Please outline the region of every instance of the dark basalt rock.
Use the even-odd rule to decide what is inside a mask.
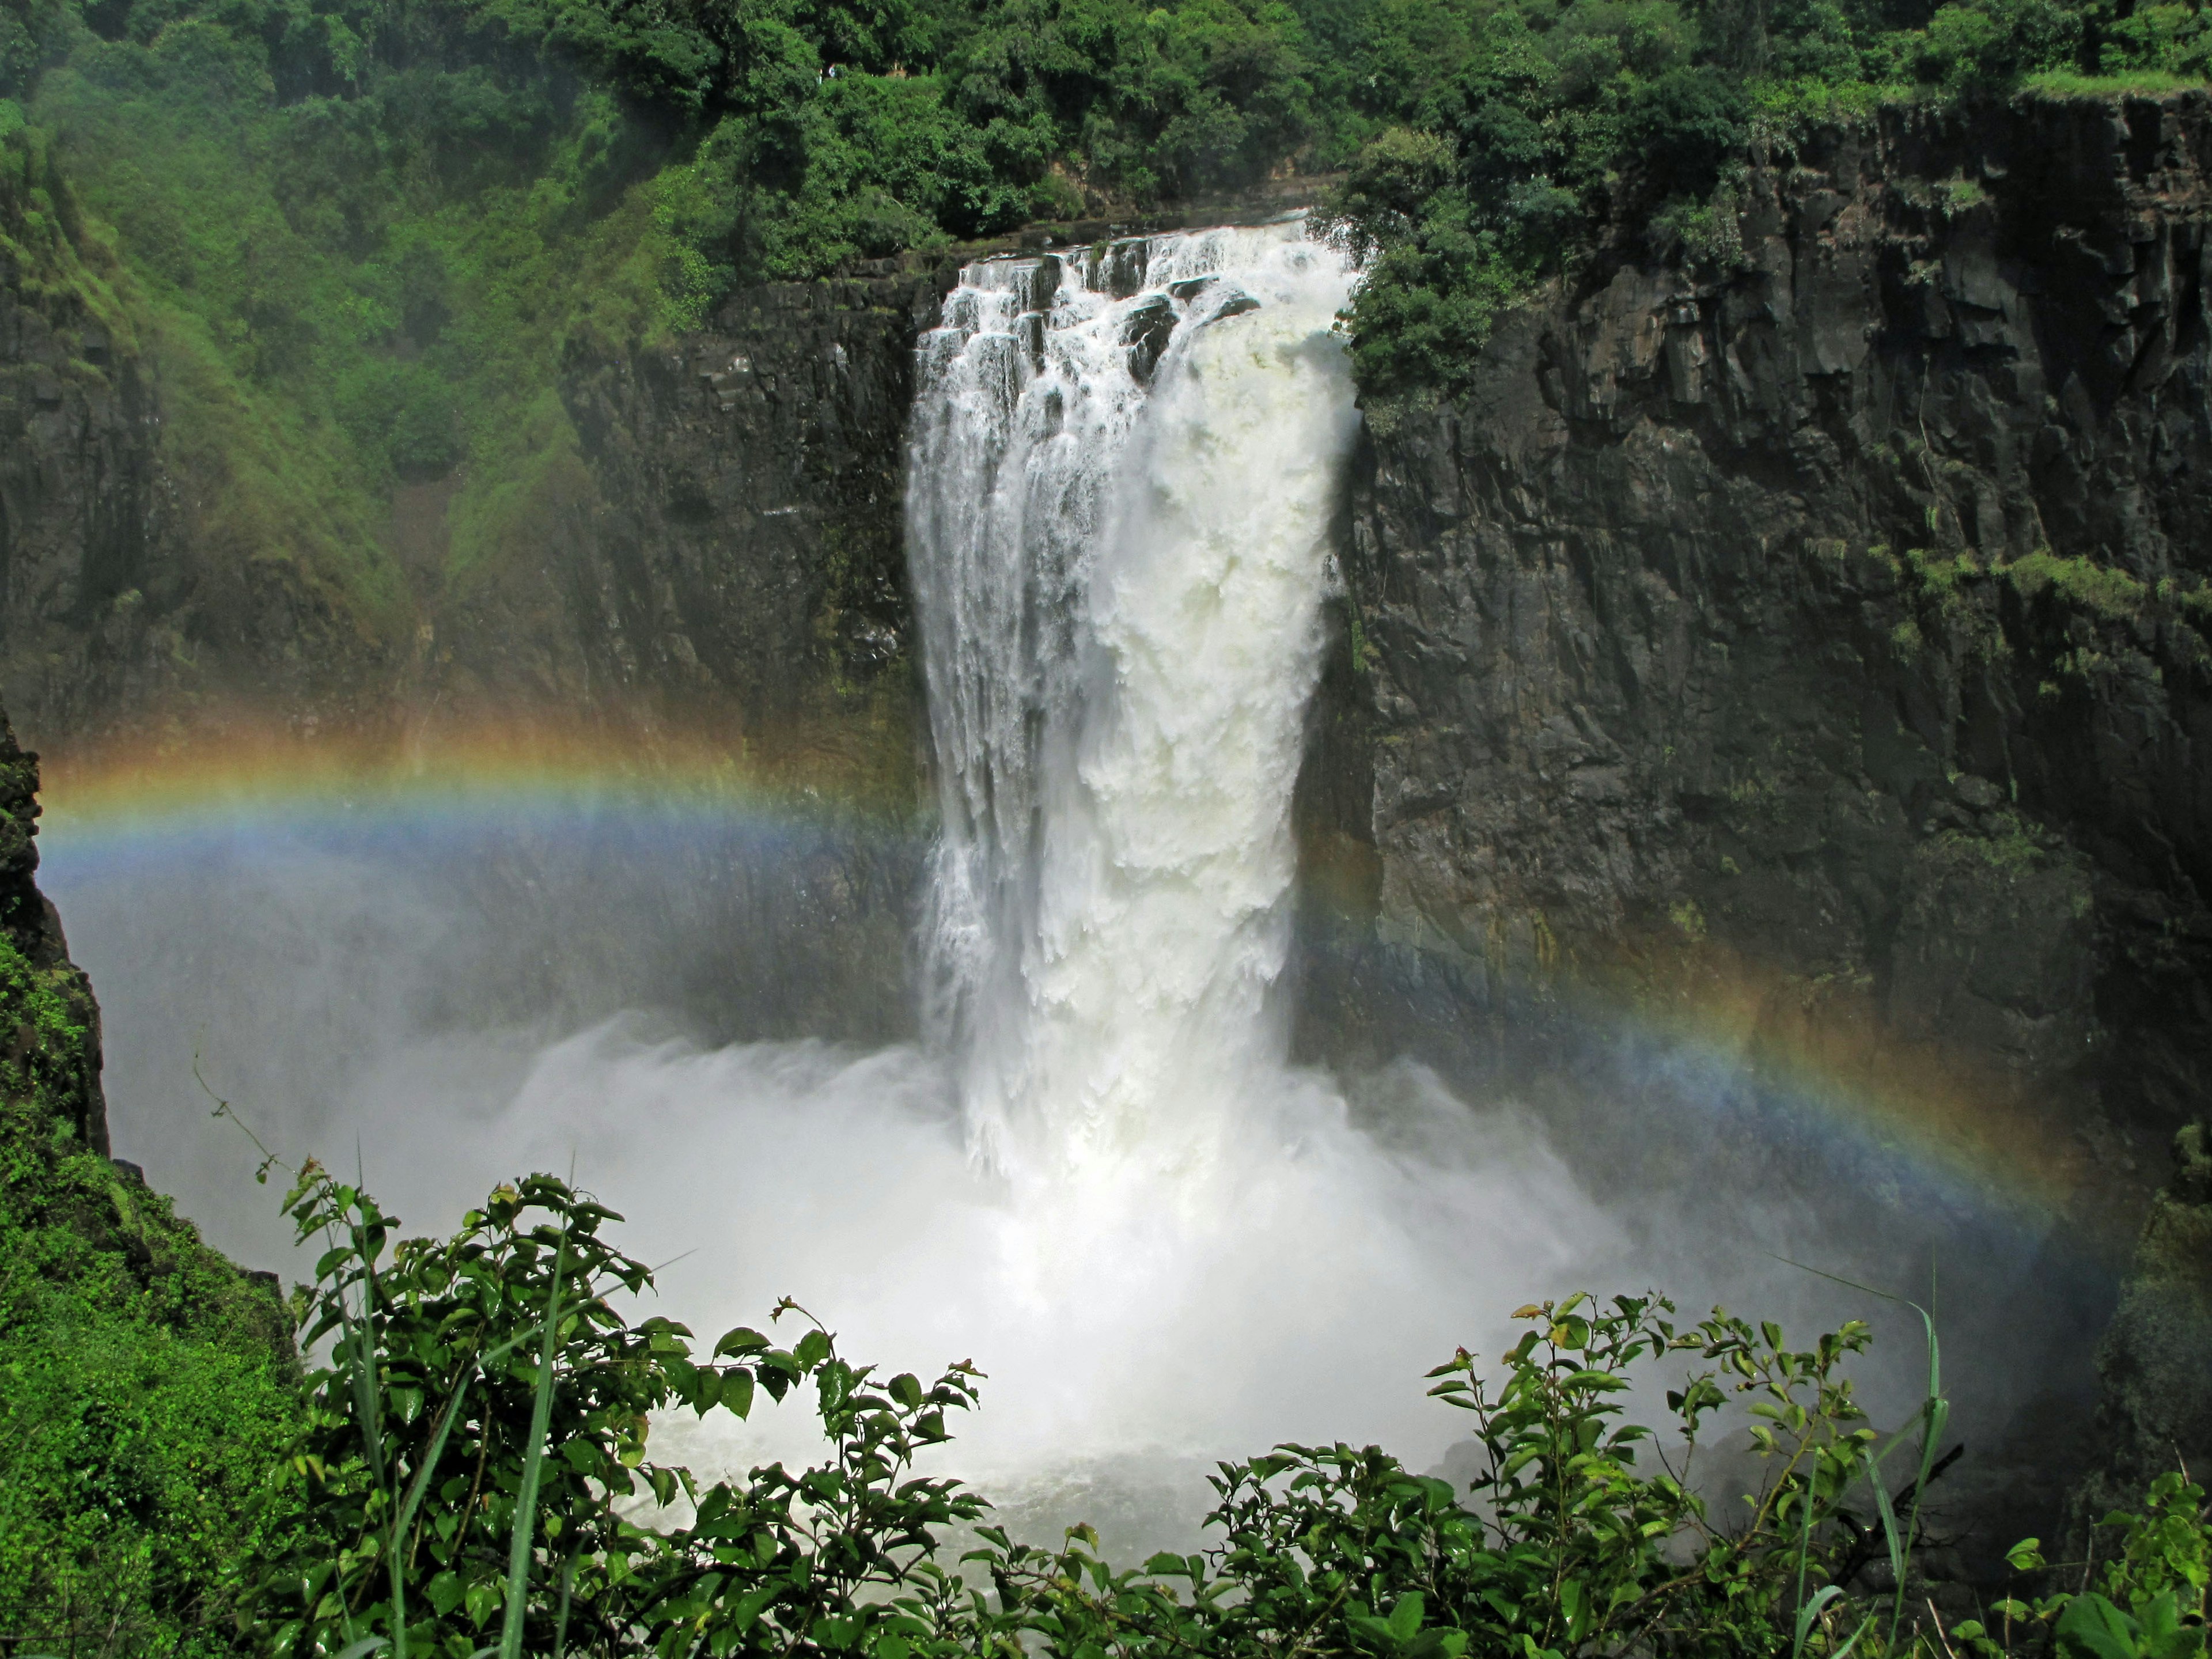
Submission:
[[[1144,289],[1149,262],[1149,244],[1139,237],[1097,246],[1091,257],[1089,285],[1116,300],[1132,297]]]
[[[1168,297],[1156,295],[1132,309],[1123,322],[1122,341],[1127,346],[1130,373],[1140,383],[1148,383],[1170,343],[1179,316]]]
[[[1207,307],[1206,322],[1212,323],[1259,309],[1261,301],[1239,289],[1229,288],[1216,304]],[[1224,280],[1217,276],[1184,280],[1170,285],[1167,292],[1178,301],[1190,306],[1209,290],[1225,286]]]
[[[906,694],[911,619],[904,586],[901,473],[915,341],[936,319],[941,279],[927,273],[867,281],[769,285],[735,295],[705,332],[682,337],[672,351],[609,357],[580,353],[568,362],[563,395],[580,438],[591,488],[589,510],[566,523],[549,573],[563,625],[532,653],[490,615],[457,629],[482,681],[569,700],[589,684],[676,706],[704,699],[757,723],[781,721],[822,702],[836,684],[852,691],[884,681]]]
[[[1933,1132],[1966,1101],[1998,1158],[2055,1192],[2054,1249],[2121,1261],[2175,1129],[2201,1112],[2212,1072],[2212,102],[2194,92],[2154,99],[1899,111],[1753,159],[1722,262],[1697,269],[1647,263],[1627,228],[1613,256],[1498,327],[1465,400],[1370,434],[1352,490],[1346,624],[1299,800],[1310,871],[1336,873],[1311,970],[1303,1050],[1359,1060],[1407,1049],[1466,1072],[1572,1052],[1569,1030],[1589,1011],[1723,1012],[1753,1077],[1834,1076],[1851,1096],[1904,1102]],[[1685,1173],[1723,1171],[1739,1148],[1698,1143]],[[1656,1171],[1670,1128],[1644,1131],[1638,1176]]]
[[[2212,1444],[2212,1156],[2208,1156],[2208,1127],[2201,1121],[2187,1125],[2176,1135],[2172,1177],[2152,1205],[2116,1312],[2097,1356],[2102,1387],[2097,1426],[2104,1455],[2101,1466],[2076,1494],[2069,1518],[2069,1549],[2090,1548],[2092,1528],[2113,1510],[2138,1511],[2149,1482],[2175,1468],[2178,1455],[2192,1469],[2201,1468],[2199,1450]],[[2094,1541],[2108,1548],[2110,1534]]]
[[[4,709],[0,708],[0,933],[46,991],[60,998],[69,1024],[83,1034],[72,1040],[74,1053],[42,1052],[43,1041],[23,1009],[8,1006],[13,999],[8,987],[0,985],[0,1029],[13,1030],[13,1042],[0,1037],[0,1086],[15,1086],[34,1079],[43,1097],[67,1119],[81,1143],[104,1155],[109,1151],[109,1133],[100,1077],[100,1012],[88,978],[70,960],[58,913],[37,887],[38,755],[20,749]]]

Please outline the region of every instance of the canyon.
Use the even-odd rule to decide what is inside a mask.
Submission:
[[[1290,1010],[1297,1056],[1355,1073],[1410,1056],[1461,1087],[1528,1099],[1559,1135],[1605,1143],[1586,1177],[1603,1194],[1805,1163],[1786,1131],[1808,1087],[1871,1105],[1874,1151],[1821,1154],[1825,1180],[1869,1179],[1899,1137],[2033,1171],[2036,1249],[2077,1264],[2049,1346],[2077,1350],[2062,1399],[2087,1387],[2084,1363],[2212,1064],[2212,777],[2195,765],[2212,710],[2212,99],[2178,94],[1899,107],[1751,148],[1694,248],[1632,225],[1497,328],[1466,399],[1374,413],[1358,441],[1340,514],[1328,647],[1295,799],[1300,874]],[[426,733],[480,713],[543,712],[637,754],[700,733],[791,776],[840,777],[904,834],[778,900],[769,923],[817,989],[718,1036],[902,1036],[930,763],[902,507],[916,343],[956,281],[958,260],[908,258],[829,281],[742,289],[699,331],[623,353],[572,350],[561,384],[575,448],[540,482],[530,556],[459,573],[444,563],[441,485],[404,485],[382,536],[406,592],[374,615],[314,570],[205,511],[204,451],[174,427],[160,346],[0,260],[0,697],[27,743],[53,754],[127,742],[214,744],[247,727],[309,747],[336,731]],[[2148,1258],[2108,1339],[2105,1407],[2115,1468],[2146,1468],[2162,1435],[2205,1443],[2187,1355],[2205,1343],[2203,1264],[2174,1250]],[[1732,1118],[1692,1114],[1660,1053],[1717,1056],[1741,1105]],[[2159,1210],[2164,1237],[2193,1237],[2202,1153]],[[1622,1092],[1649,1096],[1636,1139],[1618,1138]],[[1942,1206],[1899,1224],[1941,1237]]]

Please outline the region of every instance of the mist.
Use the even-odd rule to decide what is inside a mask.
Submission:
[[[1510,1086],[1449,1076],[1405,1056],[1352,1074],[1288,1063],[1295,1000],[1292,797],[1322,655],[1340,477],[1358,428],[1347,362],[1332,332],[1352,272],[1294,222],[1118,244],[1113,258],[971,265],[922,350],[909,519],[940,793],[927,902],[920,838],[823,821],[756,823],[648,805],[459,818],[402,812],[73,848],[65,817],[48,841],[47,878],[106,1007],[113,1139],[228,1252],[281,1261],[289,1246],[234,1115],[284,1164],[311,1153],[361,1179],[414,1229],[444,1232],[493,1184],[531,1169],[567,1175],[627,1218],[622,1246],[661,1269],[654,1305],[708,1340],[792,1297],[837,1332],[847,1356],[921,1373],[971,1359],[989,1382],[945,1462],[1049,1527],[1108,1513],[1135,1547],[1191,1542],[1211,1463],[1288,1440],[1384,1443],[1413,1466],[1451,1468],[1461,1422],[1424,1396],[1422,1374],[1461,1346],[1494,1356],[1512,1341],[1510,1309],[1577,1291],[1671,1291],[1689,1324],[1711,1304],[1784,1322],[1801,1344],[1852,1317],[1872,1320],[1883,1346],[1860,1384],[1876,1423],[1901,1421],[1924,1396],[1929,1360],[1900,1293],[1933,1298],[1939,1261],[1949,1287],[1956,1420],[2003,1476],[2005,1433],[2083,1379],[2056,1364],[2094,1301],[2032,1219],[1929,1175],[1905,1149],[1808,1133],[1814,1118],[1691,1042],[1644,1043],[1592,1017],[1586,1042]],[[709,1475],[811,1449],[804,1417],[788,1411],[738,1428],[661,1424],[662,1444]],[[1654,1422],[1681,1356],[1633,1404]]]

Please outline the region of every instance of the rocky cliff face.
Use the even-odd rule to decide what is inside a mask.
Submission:
[[[562,392],[580,441],[582,471],[550,519],[544,562],[488,589],[462,592],[439,623],[441,677],[500,692],[594,706],[645,705],[695,720],[702,704],[764,728],[849,717],[873,697],[890,700],[877,714],[903,722],[910,686],[901,517],[902,441],[915,337],[935,320],[939,279],[914,274],[863,280],[769,285],[736,295],[706,331],[623,356],[571,355]]]
[[[231,401],[192,397],[190,353],[171,354],[175,383],[164,388],[143,330],[159,324],[118,300],[113,251],[86,226],[67,184],[43,148],[19,131],[0,144],[0,691],[29,731],[54,736],[86,734],[125,724],[177,722],[201,705],[242,697],[261,703],[333,709],[373,704],[387,677],[388,652],[333,584],[298,552],[296,526],[208,508],[217,469],[283,467]],[[179,410],[190,411],[181,431],[167,429]]]
[[[528,547],[495,566],[449,576],[443,559],[453,481],[401,488],[386,538],[411,586],[401,626],[368,627],[357,606],[276,542],[248,544],[204,511],[211,465],[239,459],[222,441],[179,429],[211,413],[179,384],[190,362],[101,320],[98,242],[58,238],[38,266],[0,252],[0,690],[51,750],[117,737],[200,744],[216,763],[230,738],[311,750],[335,737],[374,761],[487,721],[495,734],[537,729],[563,754],[593,743],[614,771],[686,773],[717,753],[808,827],[777,840],[773,854],[717,860],[690,844],[656,877],[690,884],[696,922],[675,985],[650,919],[603,884],[592,930],[572,903],[577,848],[520,844],[481,873],[480,909],[526,931],[559,936],[595,967],[580,1001],[526,977],[477,1012],[491,1021],[561,1011],[586,1022],[642,1000],[674,1002],[706,1036],[791,1035],[880,1040],[911,1029],[904,971],[925,732],[909,644],[900,513],[905,412],[915,332],[934,322],[939,279],[932,271],[744,290],[702,331],[664,349],[571,356],[562,386],[578,441],[537,482]],[[50,222],[63,180],[0,170],[0,233]]]
[[[2070,1518],[2069,1549],[2110,1548],[2111,1534],[2092,1539],[2088,1531],[2112,1510],[2138,1511],[2150,1482],[2173,1469],[2178,1454],[2197,1468],[2203,1449],[2212,1445],[2212,1158],[2207,1157],[2206,1126],[2199,1121],[2177,1133],[2173,1178],[2154,1200],[2099,1357],[2101,1465],[2077,1493]]]
[[[1356,1056],[1405,1049],[1533,1091],[1540,1072],[1584,1066],[1574,1036],[1601,1020],[1698,1047],[1779,1093],[1804,1083],[1929,1160],[2021,1172],[2044,1242],[1992,1273],[2057,1279],[2050,1252],[2117,1258],[2165,1165],[2160,1149],[2200,1103],[2212,1060],[2212,781],[2197,745],[2212,733],[2212,350],[2204,217],[2212,200],[2212,104],[2185,96],[1886,113],[1875,123],[1757,152],[1704,259],[1628,246],[1498,330],[1468,401],[1371,435],[1352,504],[1346,642],[1333,669],[1301,811],[1316,884],[1310,1006],[1359,1011],[1351,1030],[1308,1020],[1309,1050]],[[1672,1134],[1692,1170],[1742,1156],[1726,1121],[1689,1133],[1613,1073],[1610,1136],[1623,1185]],[[1973,1249],[1912,1192],[1887,1200],[1895,1227],[1955,1257]]]
[[[112,335],[82,289],[0,255],[0,634],[8,692],[32,730],[76,738],[240,706],[368,723],[453,702],[535,703],[645,726],[671,719],[765,733],[896,726],[894,752],[912,748],[900,509],[903,424],[915,334],[933,322],[939,280],[931,273],[744,290],[703,331],[661,349],[571,356],[562,388],[580,444],[543,479],[528,556],[449,580],[441,567],[451,483],[401,487],[386,535],[412,584],[412,628],[381,626],[282,547],[238,545],[237,526],[204,523],[195,510],[220,446],[162,441],[165,424],[181,418],[153,365],[173,356]],[[0,190],[0,216],[33,207],[21,179],[15,199]],[[74,246],[62,246],[66,277],[85,275]],[[39,202],[66,188],[58,176],[38,182]]]
[[[132,353],[118,359],[109,331],[68,277],[78,272],[77,251],[52,210],[67,199],[66,188],[41,156],[10,146],[0,157],[0,629],[8,691],[43,683],[62,665],[82,671],[99,653],[83,636],[97,634],[118,597],[143,580],[153,494],[150,390]],[[49,234],[40,239],[29,228],[33,213]]]
[[[37,887],[38,757],[20,749],[3,710],[0,710],[0,1027],[7,1032],[0,1055],[0,1090],[8,1100],[26,1096],[64,1126],[76,1143],[105,1156],[110,1148],[102,1087],[99,1010],[86,977],[70,960],[58,914]]]
[[[2197,94],[2164,100],[1890,112],[1869,130],[1827,131],[1795,154],[1761,151],[1741,188],[1729,258],[1702,267],[1623,258],[1498,331],[1470,401],[1372,439],[1353,507],[1350,670],[1333,710],[1340,770],[1371,767],[1371,812],[1335,811],[1339,830],[1368,847],[1380,939],[1459,979],[1473,994],[1597,980],[1666,998],[1751,976],[1762,1027],[1857,1023],[1923,1062],[1962,1067],[2014,1103],[2166,1140],[2205,1083],[2212,779],[2197,764],[2212,690],[2212,411],[2203,216],[2212,198],[2212,109]]]

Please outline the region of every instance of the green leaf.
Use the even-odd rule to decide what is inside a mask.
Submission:
[[[481,1628],[491,1613],[499,1608],[502,1597],[502,1583],[497,1579],[483,1579],[469,1585],[464,1597],[466,1613],[472,1627]]]
[[[1570,1642],[1580,1642],[1587,1631],[1590,1611],[1587,1586],[1581,1580],[1567,1579],[1559,1587],[1561,1609],[1565,1620]]]
[[[1410,1641],[1421,1627],[1425,1609],[1425,1599],[1419,1592],[1409,1592],[1401,1597],[1393,1609],[1389,1620],[1389,1627],[1393,1637],[1400,1643]]]
[[[775,1599],[781,1586],[770,1585],[753,1589],[740,1598],[731,1610],[730,1616],[735,1629],[741,1634],[750,1630],[763,1611]]]
[[[2140,1606],[2136,1610],[2142,1630],[2142,1648],[2148,1659],[2194,1659],[2206,1651],[2206,1631],[2201,1624],[2183,1624],[2175,1594],[2169,1589]]]
[[[830,1341],[826,1334],[817,1328],[807,1331],[793,1346],[793,1357],[802,1368],[811,1369],[828,1358],[831,1351]]]
[[[2060,1617],[2055,1634],[2058,1650],[2069,1659],[2142,1659],[2143,1650],[2136,1621],[2104,1596],[2092,1593],[2076,1596]]]
[[[500,1645],[501,1659],[520,1659],[539,1490],[549,1432],[568,1242],[565,1234],[556,1252],[544,1319],[541,1352],[533,1394],[532,1415],[514,1515],[504,1620]]]
[[[738,1366],[722,1372],[718,1389],[719,1403],[741,1419],[748,1418],[753,1402],[755,1392],[754,1378],[750,1370]]]

